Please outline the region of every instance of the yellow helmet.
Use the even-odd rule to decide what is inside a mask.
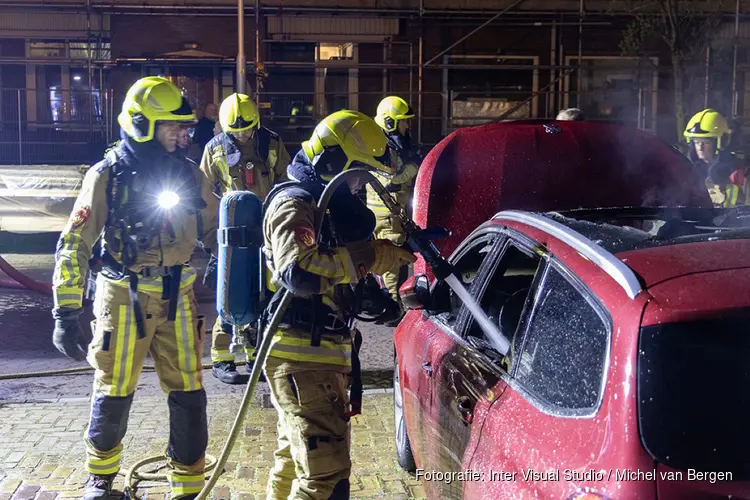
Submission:
[[[684,137],[689,144],[693,138],[708,138],[717,140],[717,147],[720,151],[727,146],[729,142],[729,136],[725,141],[724,136],[730,135],[730,128],[727,121],[721,114],[714,110],[709,108],[695,114],[689,121],[684,132]]]
[[[342,110],[327,116],[317,125],[310,139],[302,143],[303,150],[320,177],[327,181],[342,171],[352,168],[365,166],[391,174],[394,172],[387,137],[373,119],[358,111]]]
[[[251,98],[247,94],[234,93],[225,99],[220,106],[219,119],[222,128],[224,132],[241,132],[252,128],[259,127],[260,121],[259,115],[257,107]]]
[[[126,134],[137,142],[147,142],[153,140],[157,121],[181,122],[186,124],[195,122],[195,115],[189,103],[181,94],[179,89],[167,79],[160,77],[153,76],[140,79],[129,89],[124,100],[122,110],[118,117],[118,123]]]
[[[414,112],[405,100],[396,96],[390,96],[383,99],[378,105],[375,120],[380,127],[387,132],[394,132],[397,128],[399,120],[409,119],[414,117]]]

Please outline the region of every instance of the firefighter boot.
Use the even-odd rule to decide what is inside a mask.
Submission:
[[[221,361],[214,364],[212,370],[213,376],[221,381],[221,382],[232,385],[237,385],[246,384],[249,379],[249,375],[240,374],[237,370],[235,363],[231,361]]]
[[[108,499],[111,493],[113,482],[117,474],[104,475],[90,474],[89,478],[86,484],[82,497],[83,500],[104,500]]]

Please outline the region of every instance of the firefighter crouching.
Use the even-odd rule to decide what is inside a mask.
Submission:
[[[212,217],[212,227],[217,225],[219,199],[229,190],[246,190],[254,193],[263,201],[275,184],[287,181],[286,169],[291,159],[280,137],[269,129],[260,125],[260,119],[257,107],[249,96],[235,93],[225,99],[220,108],[219,119],[223,132],[209,141],[204,151],[200,166],[208,184],[216,196],[207,200],[209,217]],[[232,325],[221,321],[218,315],[213,329],[211,357],[213,365],[212,374],[221,381],[230,384],[242,384],[248,381],[250,375],[238,373],[234,353],[230,351]],[[216,258],[216,234],[206,235],[205,248],[213,252],[204,276],[204,284],[211,289],[217,289]],[[248,374],[251,370],[255,354],[255,339],[251,338],[245,349]],[[255,328],[245,328],[245,334],[255,337]]]
[[[415,115],[405,99],[395,96],[385,97],[379,104],[375,120],[387,136],[390,148],[395,155],[397,169],[395,175],[374,174],[399,205],[406,209],[410,206],[413,183],[417,175],[421,159],[412,144],[409,132],[409,120]],[[375,214],[376,222],[374,234],[376,238],[389,240],[397,245],[403,245],[407,238],[398,219],[391,214],[375,191],[368,184],[367,189],[367,206]],[[395,302],[400,304],[398,292],[399,276],[401,269],[400,265],[383,273],[382,277],[386,288]],[[396,326],[403,315],[403,306],[396,316],[384,324],[388,326]]]
[[[688,157],[699,175],[704,181],[715,207],[729,208],[748,203],[744,170],[735,155],[728,151],[730,136],[730,129],[727,120],[719,113],[712,109],[706,109],[694,115],[687,124],[684,135],[690,147]]]
[[[319,123],[289,167],[288,174],[293,181],[276,187],[266,200],[263,226],[265,255],[275,283],[281,283],[296,295],[273,340],[265,367],[273,404],[278,413],[278,448],[275,453],[275,464],[270,474],[267,499],[349,499],[350,454],[349,433],[350,402],[347,392],[347,375],[352,371],[353,345],[353,321],[345,311],[350,309],[351,283],[356,283],[366,272],[381,273],[417,259],[412,254],[386,240],[367,241],[375,226],[375,218],[356,194],[362,187],[363,179],[351,179],[337,190],[329,205],[319,244],[315,230],[316,206],[327,182],[343,170],[356,167],[391,171],[387,139],[376,123],[364,114],[354,111],[344,110],[332,114]],[[353,401],[352,408],[357,411],[358,402]]]
[[[55,327],[52,340],[59,351],[77,360],[85,359],[96,369],[89,425],[85,440],[89,478],[82,497],[86,500],[108,499],[114,477],[120,469],[122,446],[134,393],[147,353],[151,354],[163,389],[168,395],[170,438],[166,454],[171,498],[194,498],[203,486],[207,434],[206,401],[201,368],[202,340],[193,289],[196,273],[187,263],[202,233],[203,196],[199,168],[176,151],[179,128],[195,120],[193,111],[176,86],[161,77],[147,77],[136,82],[128,91],[118,121],[122,130],[120,143],[88,171],[69,220],[58,242],[53,282]],[[93,253],[92,268],[98,271],[94,306],[93,339],[86,352],[79,320],[87,270]]]

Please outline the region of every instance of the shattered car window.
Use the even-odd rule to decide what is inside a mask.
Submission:
[[[539,399],[556,408],[576,410],[591,409],[597,407],[602,387],[608,344],[609,324],[603,320],[599,313],[579,291],[553,266],[546,277],[537,306],[531,318],[529,327],[521,343],[521,355],[514,360],[515,378],[528,391]]]

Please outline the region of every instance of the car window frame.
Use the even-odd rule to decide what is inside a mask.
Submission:
[[[482,274],[491,260],[490,257],[496,254],[498,248],[504,246],[507,239],[507,233],[502,227],[494,226],[489,226],[463,242],[454,252],[448,260],[451,265],[453,265],[469,252],[484,241],[494,238],[496,239],[492,243],[492,247],[478,269],[477,276],[469,289],[469,293],[473,289],[477,280],[482,281]],[[462,303],[456,314],[456,319],[452,326],[445,319],[442,314],[433,314],[426,310],[422,313],[438,327],[452,338],[452,340],[464,346],[472,347],[466,341],[458,327],[463,326],[459,323],[465,310],[467,310],[466,305]],[[434,293],[436,287],[441,280],[434,280],[430,288],[430,294]]]
[[[530,286],[530,296],[535,298],[538,285],[548,266],[547,251],[543,244],[514,229],[501,226],[490,226],[470,240],[465,241],[450,257],[449,262],[453,264],[462,257],[482,239],[493,233],[498,239],[493,243],[493,247],[479,268],[477,279],[471,285],[470,294],[481,283],[481,295],[473,295],[480,303],[487,286],[507,249],[511,245],[529,255],[536,255],[539,259],[539,268]],[[454,342],[486,360],[488,364],[494,367],[495,375],[506,384],[510,385],[512,378],[510,373],[494,362],[485,354],[481,352],[466,339],[471,323],[467,321],[460,322],[462,317],[469,318],[471,314],[465,304],[461,304],[456,320],[453,325],[449,325],[443,317],[423,311],[426,318],[430,320]],[[523,318],[530,313],[528,299],[518,325],[523,325]],[[431,294],[438,281],[436,279],[431,288]]]
[[[479,284],[481,288],[474,297],[480,305],[489,284],[492,280],[500,262],[505,256],[509,248],[513,247],[528,256],[539,260],[538,266],[531,284],[529,297],[535,297],[537,286],[541,276],[545,275],[547,263],[545,257],[547,253],[542,244],[517,231],[510,229],[504,229],[505,239],[501,248],[491,263],[491,269],[482,269],[487,272],[482,276]],[[456,324],[460,324],[462,328],[461,333],[462,338],[466,339],[470,330],[473,317],[468,309],[463,307],[461,311],[463,315],[457,318]],[[513,332],[513,338],[523,323],[524,317],[529,314],[529,298],[527,297],[516,332]],[[510,339],[512,345],[513,339]]]
[[[534,407],[541,412],[547,415],[560,418],[583,419],[590,419],[596,417],[602,407],[608,377],[611,358],[613,323],[611,315],[602,302],[583,280],[574,273],[559,259],[552,254],[546,254],[547,264],[543,272],[543,280],[537,284],[537,288],[534,293],[533,307],[526,315],[522,316],[523,328],[523,342],[518,351],[523,352],[532,321],[540,306],[539,300],[551,270],[556,270],[586,301],[594,310],[605,325],[607,336],[605,344],[605,359],[602,370],[596,404],[589,408],[580,409],[560,408],[553,405],[527,388],[516,377],[517,365],[512,362],[509,385]]]

